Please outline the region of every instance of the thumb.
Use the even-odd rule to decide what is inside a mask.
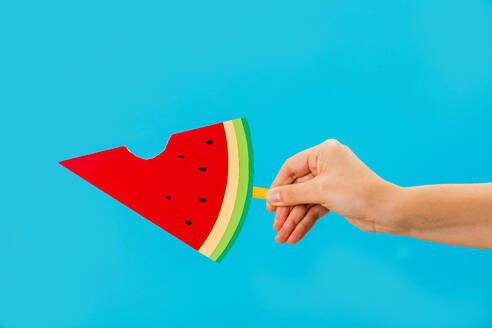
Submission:
[[[321,194],[319,185],[319,181],[316,177],[305,182],[281,186],[270,189],[266,196],[266,200],[274,206],[285,206],[303,204],[317,204],[321,202]]]

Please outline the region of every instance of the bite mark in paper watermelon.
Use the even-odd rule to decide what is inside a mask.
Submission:
[[[253,164],[253,155],[249,128],[244,118],[217,124],[172,135],[164,152],[151,159],[143,159],[134,155],[124,146],[60,162],[60,164],[200,252],[215,261],[220,262],[228,251],[237,237],[244,222],[252,192]]]

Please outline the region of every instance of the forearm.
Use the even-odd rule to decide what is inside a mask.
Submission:
[[[396,193],[389,212],[392,217],[388,219],[407,223],[401,234],[411,237],[441,243],[479,248],[492,249],[492,183],[484,184],[448,185],[438,185],[404,188],[400,188]]]

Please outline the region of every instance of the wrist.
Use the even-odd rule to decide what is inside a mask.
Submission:
[[[411,222],[405,214],[405,207],[408,192],[407,188],[401,187],[385,181],[374,195],[373,200],[373,210],[371,214],[371,220],[373,220],[376,232],[389,234],[410,236],[412,230],[412,226]]]

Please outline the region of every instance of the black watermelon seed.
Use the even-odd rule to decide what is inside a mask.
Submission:
[[[193,223],[191,221],[187,220],[184,222],[188,225],[191,225]]]
[[[165,198],[169,200],[171,199],[171,196],[166,196]]]
[[[199,167],[198,169],[203,172],[205,172],[207,170],[206,167]]]
[[[204,198],[199,198],[199,201],[205,203],[206,201],[206,199]]]
[[[204,143],[208,144],[212,144],[214,142],[212,140],[208,140]]]
[[[180,158],[184,158],[184,156],[183,155],[179,155],[176,157]]]

